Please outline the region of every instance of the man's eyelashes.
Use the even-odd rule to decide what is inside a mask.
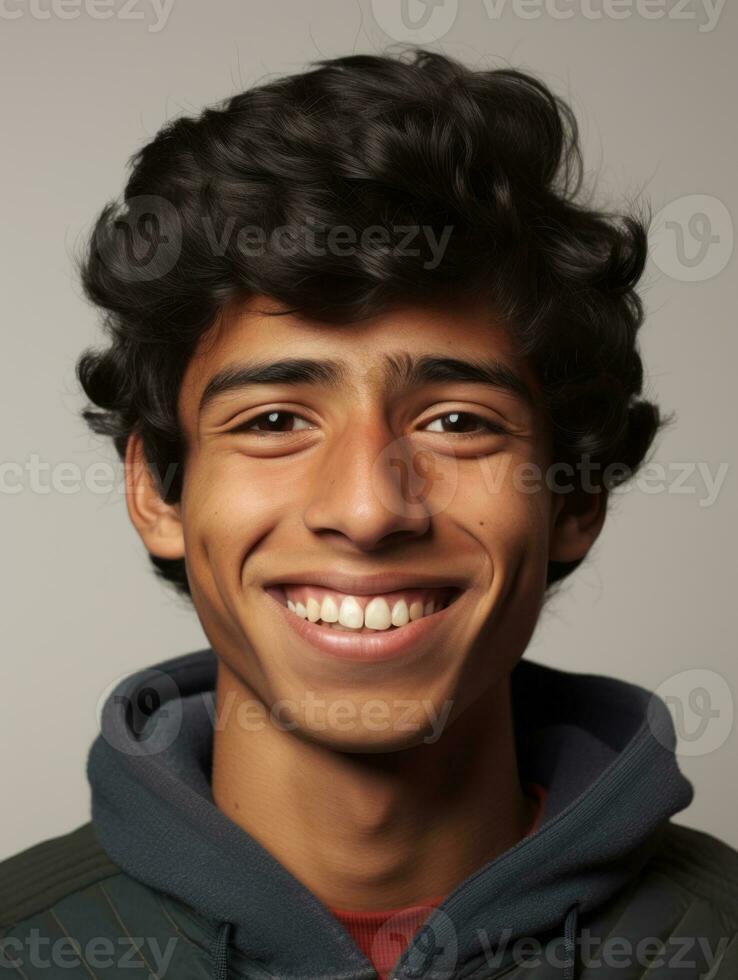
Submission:
[[[476,424],[476,428],[471,431],[464,431],[440,432],[458,436],[476,436],[482,434],[504,434],[508,431],[500,424],[475,413],[461,411],[459,412],[452,411],[443,414],[430,421],[427,425],[443,424],[445,419],[452,419],[451,425],[465,424],[464,422],[471,421]]]
[[[290,411],[280,410],[272,410],[274,411],[265,412],[241,423],[229,431],[232,432],[254,432],[258,434],[283,434],[285,430],[283,427],[285,419],[296,419],[306,424],[299,430],[287,430],[287,435],[292,431],[298,431],[313,428],[307,421],[296,413]],[[275,428],[268,428],[265,432],[253,427],[258,423],[266,419],[266,424]]]
[[[499,423],[476,413],[464,411],[451,411],[435,417],[424,424],[423,430],[460,437],[474,437],[487,434],[507,434],[507,429]],[[289,410],[272,410],[253,417],[228,430],[231,433],[253,433],[260,436],[269,435],[288,435],[294,432],[310,430],[315,427],[300,415]],[[297,428],[289,426],[292,420],[298,423]],[[451,432],[442,427],[450,424]],[[431,429],[430,426],[438,426],[442,428]]]

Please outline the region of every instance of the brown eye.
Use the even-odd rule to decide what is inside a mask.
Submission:
[[[275,434],[288,433],[306,428],[310,428],[310,424],[304,419],[293,412],[282,410],[273,410],[256,416],[233,429],[234,432],[254,432],[260,434]],[[293,422],[305,424],[293,427]]]
[[[479,435],[491,433],[503,433],[507,431],[500,425],[473,413],[465,412],[449,412],[433,420],[428,426],[441,426],[428,430],[454,435]]]

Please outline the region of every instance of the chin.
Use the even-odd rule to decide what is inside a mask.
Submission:
[[[359,729],[349,732],[338,730],[313,730],[306,728],[295,729],[294,733],[313,743],[335,751],[358,755],[362,754],[375,755],[398,752],[423,745],[435,743],[442,734],[430,727],[425,727],[406,731],[393,731],[379,732]]]

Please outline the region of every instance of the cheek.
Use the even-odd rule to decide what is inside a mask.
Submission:
[[[466,528],[485,548],[494,560],[515,564],[521,561],[547,562],[550,499],[540,464],[528,455],[501,452],[494,455],[460,462],[458,470],[458,483],[452,506],[455,520]]]
[[[271,472],[267,480],[262,461],[248,459],[237,453],[204,454],[192,460],[182,494],[182,512],[188,560],[195,561],[206,553],[209,562],[238,559],[247,554],[258,540],[268,533],[283,514],[290,493],[294,494],[294,483],[280,479]]]

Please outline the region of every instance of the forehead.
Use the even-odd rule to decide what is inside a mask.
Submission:
[[[262,364],[289,359],[310,359],[327,366],[314,381],[355,394],[372,390],[391,392],[418,385],[426,376],[442,382],[444,373],[438,366],[428,371],[429,359],[462,359],[498,369],[501,379],[519,380],[535,400],[537,389],[536,380],[527,363],[515,357],[508,331],[478,302],[401,306],[358,323],[332,324],[291,313],[280,314],[284,308],[270,297],[256,296],[242,303],[226,305],[215,323],[201,339],[187,367],[180,392],[180,405],[183,415],[191,415],[223,375],[244,365]],[[451,371],[447,380],[455,380]]]

